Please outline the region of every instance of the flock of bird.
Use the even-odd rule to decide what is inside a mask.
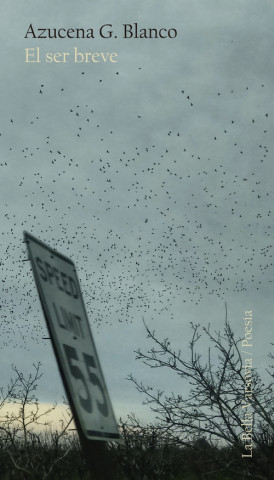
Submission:
[[[45,332],[45,326],[23,237],[24,229],[71,258],[76,264],[84,298],[91,325],[98,328],[120,322],[140,321],[144,317],[156,321],[161,315],[171,321],[189,303],[196,305],[208,296],[224,300],[227,294],[257,291],[273,281],[272,245],[273,227],[273,203],[271,146],[272,138],[272,116],[265,100],[260,106],[260,99],[267,96],[265,84],[242,86],[224,91],[211,92],[204,105],[182,85],[175,93],[174,108],[170,109],[164,120],[155,115],[153,124],[143,104],[114,103],[108,119],[100,108],[101,99],[115,97],[116,83],[109,91],[112,80],[92,82],[92,73],[78,72],[77,81],[79,96],[65,86],[57,88],[52,80],[37,85],[23,119],[19,114],[3,120],[0,129],[1,160],[0,165],[1,197],[1,302],[0,309],[2,346],[13,345],[28,349],[30,342],[42,343]],[[115,81],[121,81],[122,72],[114,72]],[[137,66],[136,75],[143,75],[144,70]]]

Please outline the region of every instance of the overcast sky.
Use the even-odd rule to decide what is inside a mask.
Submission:
[[[0,186],[1,204],[1,383],[4,387],[10,379],[12,362],[28,373],[33,362],[41,361],[44,375],[39,388],[40,400],[44,402],[60,401],[63,391],[52,348],[46,337],[47,331],[34,281],[23,240],[23,230],[27,231],[75,261],[92,330],[117,419],[133,411],[141,418],[149,418],[147,411],[141,404],[143,399],[126,377],[130,373],[146,382],[180,393],[185,386],[165,372],[152,372],[135,360],[135,349],[148,346],[142,319],[162,337],[169,336],[174,345],[185,350],[190,339],[190,320],[222,330],[226,303],[232,328],[242,337],[244,310],[252,310],[254,318],[254,355],[257,369],[263,371],[273,336],[273,245],[273,24],[274,4],[269,1],[172,0],[162,5],[155,1],[138,1],[138,7],[127,1],[108,2],[80,1],[56,2],[1,0],[1,54]],[[93,28],[95,39],[24,39],[30,24],[35,28]],[[122,38],[123,24],[135,24],[140,28],[177,29],[175,39]],[[72,58],[75,46],[82,52],[118,53],[117,63],[75,63]],[[67,63],[45,63],[46,52],[69,52]],[[26,47],[40,49],[40,63],[26,63]],[[101,39],[97,32],[102,24],[110,24],[117,38]]]

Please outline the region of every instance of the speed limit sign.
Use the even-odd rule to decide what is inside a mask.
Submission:
[[[86,312],[74,263],[68,258],[59,253],[28,233],[24,232],[25,240],[27,244],[33,272],[53,346],[64,385],[73,413],[76,418],[76,424],[86,439],[103,440],[119,439],[118,427],[114,415],[96,350]]]

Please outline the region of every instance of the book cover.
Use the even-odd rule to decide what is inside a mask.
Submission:
[[[206,468],[212,479],[218,475],[273,478],[273,417],[272,364],[273,200],[272,132],[273,128],[273,5],[266,1],[203,1],[137,2],[42,2],[1,1],[2,62],[1,67],[0,174],[1,194],[1,364],[2,408],[9,404],[9,415],[16,415],[4,387],[22,371],[27,379],[34,363],[39,389],[39,404],[46,409],[56,400],[61,410],[63,389],[31,269],[23,234],[24,230],[75,262],[88,317],[117,420],[121,418],[126,432],[146,430],[147,425],[157,424],[156,433],[172,440],[180,449],[189,446],[201,452],[195,478]],[[150,478],[162,478],[154,464]],[[66,329],[75,335],[75,327],[67,320]],[[52,274],[58,288],[60,279],[56,272]],[[205,468],[207,456],[214,459]],[[164,467],[177,463],[168,459]]]

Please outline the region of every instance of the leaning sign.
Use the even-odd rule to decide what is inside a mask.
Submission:
[[[74,263],[68,258],[62,255],[28,233],[24,232],[25,241],[27,245],[33,271],[42,306],[63,382],[77,426],[86,439],[101,440],[119,439],[119,435],[117,426],[96,350],[84,304]]]

